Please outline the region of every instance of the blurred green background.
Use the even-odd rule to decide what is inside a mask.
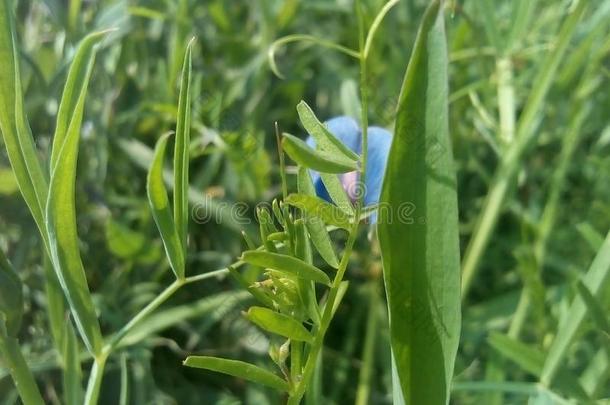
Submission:
[[[19,1],[16,8],[23,83],[27,112],[41,156],[48,156],[61,91],[76,44],[87,33],[109,27],[119,28],[104,41],[97,57],[87,100],[77,180],[77,212],[84,264],[105,334],[117,330],[172,280],[146,199],[145,178],[152,147],[161,134],[175,127],[178,79],[185,47],[191,36],[197,38],[193,56],[193,118],[191,153],[191,182],[196,216],[216,215],[220,221],[192,221],[187,272],[191,275],[218,269],[232,262],[245,246],[239,231],[253,232],[254,205],[281,195],[273,122],[289,133],[302,134],[294,106],[303,98],[321,119],[356,114],[358,67],[354,59],[308,43],[293,43],[276,50],[277,65],[286,78],[280,79],[270,71],[267,52],[276,38],[295,33],[309,34],[356,49],[358,45],[357,21],[352,0],[225,0],[91,1]],[[463,307],[463,328],[452,404],[526,403],[527,397],[517,392],[488,391],[467,384],[474,381],[537,382],[535,370],[507,356],[495,332],[508,333],[538,353],[545,353],[576,290],[575,283],[588,267],[610,224],[610,1],[591,0],[552,81],[551,89],[535,119],[535,134],[520,165],[517,181],[503,203],[503,210]],[[512,88],[517,119],[536,82],[539,69],[557,40],[559,27],[575,2],[563,0],[499,1],[447,0],[447,27],[450,55],[450,123],[458,180],[462,250],[467,244],[501,156],[508,150],[501,106],[503,82]],[[121,387],[121,368],[127,371],[130,404],[278,403],[282,400],[272,391],[225,376],[181,367],[181,361],[189,353],[220,355],[268,365],[267,338],[241,317],[249,299],[230,278],[188,285],[126,340],[131,344],[109,362],[100,403],[117,404]],[[376,250],[363,233],[349,269],[350,288],[329,331],[323,358],[324,395],[329,403],[354,403],[365,337],[372,335],[375,355],[369,403],[391,403],[391,374],[386,314]],[[48,402],[62,404],[61,376],[45,313],[43,246],[12,176],[4,147],[0,149],[0,242],[26,285],[26,313],[20,339]],[[403,0],[387,15],[376,38],[370,64],[370,123],[391,128],[396,100],[426,0]],[[610,397],[608,337],[588,318],[576,343],[570,347],[565,366],[592,398]],[[19,403],[5,370],[0,368],[0,402]],[[362,0],[367,26],[385,2],[381,0]],[[234,202],[248,203],[246,215],[237,221],[231,210]],[[551,396],[573,397],[572,388],[558,383]],[[521,325],[513,326],[516,308],[523,299]],[[610,295],[606,285],[601,303],[608,310]],[[83,354],[83,371],[88,374],[90,361]]]

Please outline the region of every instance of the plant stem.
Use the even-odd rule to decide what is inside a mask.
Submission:
[[[87,386],[84,402],[85,405],[96,405],[98,402],[102,381],[106,362],[109,352],[107,353],[103,352],[100,356],[95,359],[92,367]]]
[[[40,405],[45,404],[43,400],[38,387],[20,349],[17,339],[9,336],[4,335],[0,331],[0,354],[6,366],[10,373],[23,403],[27,405]]]
[[[121,341],[132,329],[153,312],[166,301],[183,286],[192,283],[226,274],[228,274],[228,268],[223,268],[214,271],[180,279],[177,279],[139,312],[124,326],[110,338],[108,342],[104,347],[100,356],[95,361],[92,368],[87,387],[85,402],[88,405],[93,405],[97,404],[106,361],[113,351]],[[230,266],[237,267],[241,266],[244,262],[238,261]]]
[[[351,229],[341,261],[330,290],[324,308],[319,330],[315,337],[308,355],[302,377],[295,387],[288,400],[288,405],[295,405],[300,403],[316,365],[318,357],[323,345],[325,334],[329,326],[333,316],[333,309],[339,288],[345,273],[358,232],[358,222],[356,222]],[[359,218],[360,210],[358,206],[356,218]]]
[[[378,333],[377,326],[379,317],[378,314],[378,302],[379,298],[378,287],[378,278],[370,281],[368,286],[369,294],[369,309],[362,359],[362,363],[359,375],[359,379],[356,397],[356,405],[365,405],[369,403],[369,399],[371,386],[371,378],[374,366],[374,358],[375,341]]]

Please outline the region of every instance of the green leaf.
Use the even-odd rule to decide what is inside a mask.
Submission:
[[[313,338],[309,331],[299,322],[287,315],[262,307],[251,307],[245,315],[247,319],[266,331],[297,341],[311,342]]]
[[[488,339],[489,344],[496,350],[504,356],[519,365],[524,370],[534,375],[538,376],[542,369],[544,361],[544,354],[538,350],[525,344],[500,333],[491,333]]]
[[[330,237],[323,222],[319,217],[304,210],[306,228],[316,249],[324,260],[332,267],[337,269],[339,265]],[[310,176],[304,167],[299,167],[298,176],[298,190],[300,194],[313,197],[316,195],[314,186]]]
[[[230,375],[236,377],[245,379],[253,382],[273,388],[279,391],[289,391],[288,383],[271,372],[249,363],[235,360],[204,356],[189,356],[183,363],[185,366],[210,370]]]
[[[70,404],[76,404],[83,402],[84,394],[81,381],[82,377],[81,362],[78,344],[74,330],[70,321],[65,321],[64,336],[63,360],[64,364],[62,364],[64,370],[63,377],[63,386],[65,403]]]
[[[188,207],[189,171],[189,156],[191,117],[191,100],[190,89],[192,65],[192,48],[194,41],[194,37],[188,44],[185,52],[181,78],[176,131],[176,136],[174,154],[174,220],[177,232],[182,248],[184,257],[186,255],[187,237],[189,216]]]
[[[301,101],[297,106],[297,110],[300,120],[308,134],[309,134],[316,140],[316,148],[320,150],[325,151],[333,155],[341,155],[346,158],[356,162],[361,158],[354,152],[346,146],[327,129],[326,126],[319,121],[309,106],[305,101]]]
[[[71,128],[80,128],[82,123],[83,111],[90,77],[97,45],[107,32],[107,31],[91,33],[83,39],[79,45],[78,50],[70,67],[63,92],[58,111],[50,162],[51,174],[56,165],[60,155],[62,147]]]
[[[352,218],[346,213],[338,207],[323,200],[318,197],[300,194],[291,194],[286,198],[285,202],[302,210],[309,215],[308,220],[309,224],[309,218],[315,217],[320,219],[329,225],[333,225],[341,228],[348,229],[352,228]]]
[[[34,142],[24,110],[18,56],[15,30],[8,0],[0,0],[0,73],[0,127],[10,163],[18,185],[45,242],[47,245],[47,237],[44,219],[44,208],[48,191],[48,184],[37,156]]]
[[[293,275],[302,278],[315,281],[327,285],[331,284],[329,277],[321,270],[299,259],[286,255],[276,253],[272,253],[260,251],[247,251],[243,253],[241,260],[252,265],[263,267]]]
[[[433,1],[424,15],[406,73],[398,105],[395,133],[388,161],[379,205],[390,207],[379,211],[378,232],[389,311],[391,343],[396,377],[394,384],[400,384],[400,390],[395,391],[395,403],[401,401],[400,392],[407,404],[443,404],[448,402],[460,332],[460,310],[458,217],[455,174],[448,128],[448,100],[447,51],[442,8],[438,1]],[[400,216],[405,206],[415,207],[419,221],[409,221]]]
[[[79,85],[80,93],[62,143],[54,141],[52,155],[57,157],[52,169],[49,193],[46,208],[46,222],[52,263],[73,314],[76,325],[87,348],[93,355],[100,354],[102,346],[102,338],[97,317],[88,287],[85,273],[79,251],[75,207],[75,184],[80,134],[85,95],[92,67],[95,52],[91,48],[91,38],[101,39],[101,34],[92,34],[83,41],[77,50],[71,71],[87,71],[84,76],[70,75],[64,89],[64,95]]]
[[[328,152],[311,149],[305,142],[298,138],[289,134],[283,133],[282,149],[299,165],[324,173],[343,173],[353,171],[358,169],[358,163],[345,157],[332,154]]]
[[[321,179],[332,201],[345,212],[354,215],[354,209],[352,204],[338,176],[334,174],[320,173]]]
[[[154,158],[147,179],[147,190],[149,203],[152,211],[153,217],[156,223],[164,245],[166,254],[171,267],[175,275],[179,279],[184,278],[185,272],[185,263],[184,250],[176,227],[173,220],[167,192],[163,178],[163,165],[167,141],[171,134],[166,134],[159,139],[156,146]]]
[[[584,301],[579,294],[574,299],[568,311],[560,321],[557,334],[548,351],[541,377],[541,382],[546,386],[550,386],[561,365],[562,361],[569,351],[569,349],[575,338],[578,330],[584,319],[587,314],[588,309]],[[604,241],[582,281],[593,297],[599,298],[607,290],[608,282],[610,282],[610,232],[608,232]]]
[[[598,329],[610,336],[610,321],[602,305],[596,297],[592,293],[582,281],[578,281],[577,285],[577,289],[587,308],[593,320],[596,324]]]

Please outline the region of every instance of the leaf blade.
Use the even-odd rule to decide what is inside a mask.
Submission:
[[[149,203],[154,219],[162,239],[167,257],[173,272],[178,279],[184,278],[185,274],[185,262],[184,253],[179,235],[173,219],[166,188],[163,178],[163,164],[167,142],[170,134],[166,134],[159,139],[156,146],[153,160],[147,178],[147,191]]]
[[[456,181],[448,129],[448,102],[447,53],[442,8],[436,0],[428,8],[423,18],[405,76],[399,100],[395,133],[389,157],[381,195],[380,204],[392,208],[380,210],[378,230],[390,318],[391,344],[397,378],[401,388],[395,395],[397,402],[402,395],[407,403],[447,403],[460,333],[459,252]],[[414,205],[422,221],[413,222],[390,217],[399,214],[404,204]]]
[[[346,158],[356,162],[361,158],[354,152],[346,146],[329,131],[324,124],[319,121],[315,114],[306,102],[302,100],[297,106],[297,110],[300,120],[308,134],[309,134],[316,140],[316,147],[327,152],[340,154]]]
[[[174,154],[174,208],[174,221],[178,235],[180,239],[184,256],[186,256],[187,237],[188,227],[188,203],[189,169],[190,121],[191,107],[190,88],[192,65],[192,48],[194,41],[194,37],[188,44],[185,52],[182,72],[178,108],[178,113]]]
[[[302,278],[315,281],[327,285],[331,284],[329,277],[321,270],[312,265],[288,255],[259,251],[245,251],[242,255],[241,260],[252,265],[263,267],[295,275]]]
[[[283,133],[282,148],[296,163],[300,165],[322,173],[331,173],[335,174],[353,171],[358,169],[358,165],[355,161],[323,151],[315,150],[311,149],[305,142],[298,138],[289,134]]]
[[[83,80],[80,93],[62,144],[54,142],[52,154],[56,156],[56,161],[51,173],[51,178],[46,207],[46,227],[49,241],[51,261],[71,309],[78,330],[90,353],[97,356],[102,350],[102,336],[87,281],[79,250],[76,220],[75,195],[75,184],[81,124],[87,87],[90,77],[95,52],[90,52],[89,41],[82,41],[78,48],[74,62],[81,66],[73,66],[72,69],[85,69],[87,73],[84,77],[70,76],[64,87],[71,88],[76,86],[75,80]],[[95,34],[89,35],[98,39],[102,36]],[[84,54],[88,57],[81,58]]]
[[[310,343],[313,339],[311,333],[300,323],[287,315],[262,307],[251,307],[245,315],[247,319],[261,328],[269,332],[297,341],[301,341]]]
[[[247,380],[273,388],[279,391],[289,391],[288,383],[274,374],[266,370],[252,364],[236,360],[205,356],[190,356],[182,363],[188,367],[199,368],[222,373]]]
[[[288,204],[298,208],[309,214],[310,218],[315,217],[320,219],[330,225],[333,225],[345,229],[349,229],[352,225],[351,217],[338,207],[327,202],[315,196],[299,194],[290,194],[285,201]]]

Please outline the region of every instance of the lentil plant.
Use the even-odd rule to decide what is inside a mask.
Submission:
[[[610,5],[600,0],[431,1],[417,0],[289,1],[180,1],[18,2],[0,0],[0,127],[3,145],[0,161],[0,402],[8,404],[276,403],[301,404],[576,404],[603,403],[609,399],[610,198],[609,107]]]

